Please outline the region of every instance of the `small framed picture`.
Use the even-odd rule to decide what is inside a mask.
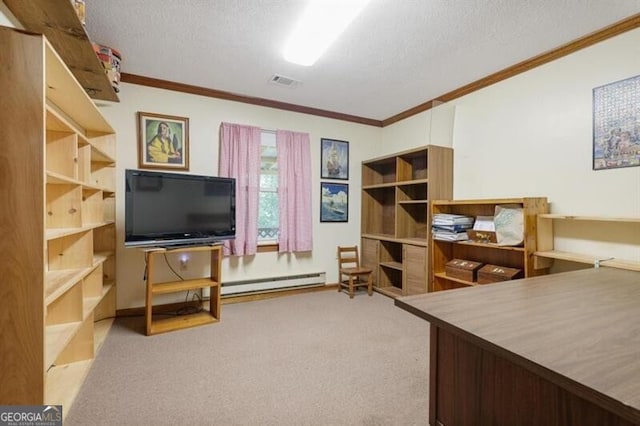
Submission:
[[[189,118],[145,112],[137,112],[138,146],[138,162],[139,168],[180,170],[189,171]]]
[[[321,178],[326,179],[331,179],[348,180],[349,176],[349,151],[348,142],[334,139],[322,138],[321,141]]]
[[[325,182],[321,182],[321,201],[320,222],[348,222],[348,184]]]

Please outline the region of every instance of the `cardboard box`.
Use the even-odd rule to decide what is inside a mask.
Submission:
[[[491,283],[511,280],[521,278],[523,275],[523,271],[519,269],[511,268],[506,267],[497,265],[485,264],[478,272],[478,278],[477,282],[480,284],[487,284]]]
[[[483,264],[479,262],[472,261],[460,259],[453,259],[445,264],[445,273],[447,276],[471,282],[475,282],[477,278],[477,271],[481,268]]]

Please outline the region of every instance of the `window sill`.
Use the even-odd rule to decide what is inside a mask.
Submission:
[[[268,243],[259,243],[257,248],[257,252],[260,253],[273,252],[277,252],[279,248],[279,247],[278,243],[274,242],[270,242]]]

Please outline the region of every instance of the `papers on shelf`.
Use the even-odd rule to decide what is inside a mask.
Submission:
[[[466,230],[471,228],[474,223],[474,217],[452,214],[434,214],[432,221],[432,234],[434,239],[446,241],[460,241],[467,240],[468,236]]]
[[[446,214],[440,213],[433,216],[432,225],[468,225],[467,228],[471,227],[474,222],[474,217],[452,214]]]
[[[488,231],[495,232],[494,216],[477,216],[473,225],[473,229],[477,231]]]
[[[449,241],[463,241],[468,239],[468,235],[467,235],[466,231],[456,232],[449,231],[439,230],[434,229],[432,234],[434,239],[438,240]]]

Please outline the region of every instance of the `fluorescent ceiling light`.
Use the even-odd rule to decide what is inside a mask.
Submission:
[[[284,49],[284,57],[287,61],[306,66],[312,65],[337,38],[355,18],[370,0],[310,0],[308,5],[290,37]]]

